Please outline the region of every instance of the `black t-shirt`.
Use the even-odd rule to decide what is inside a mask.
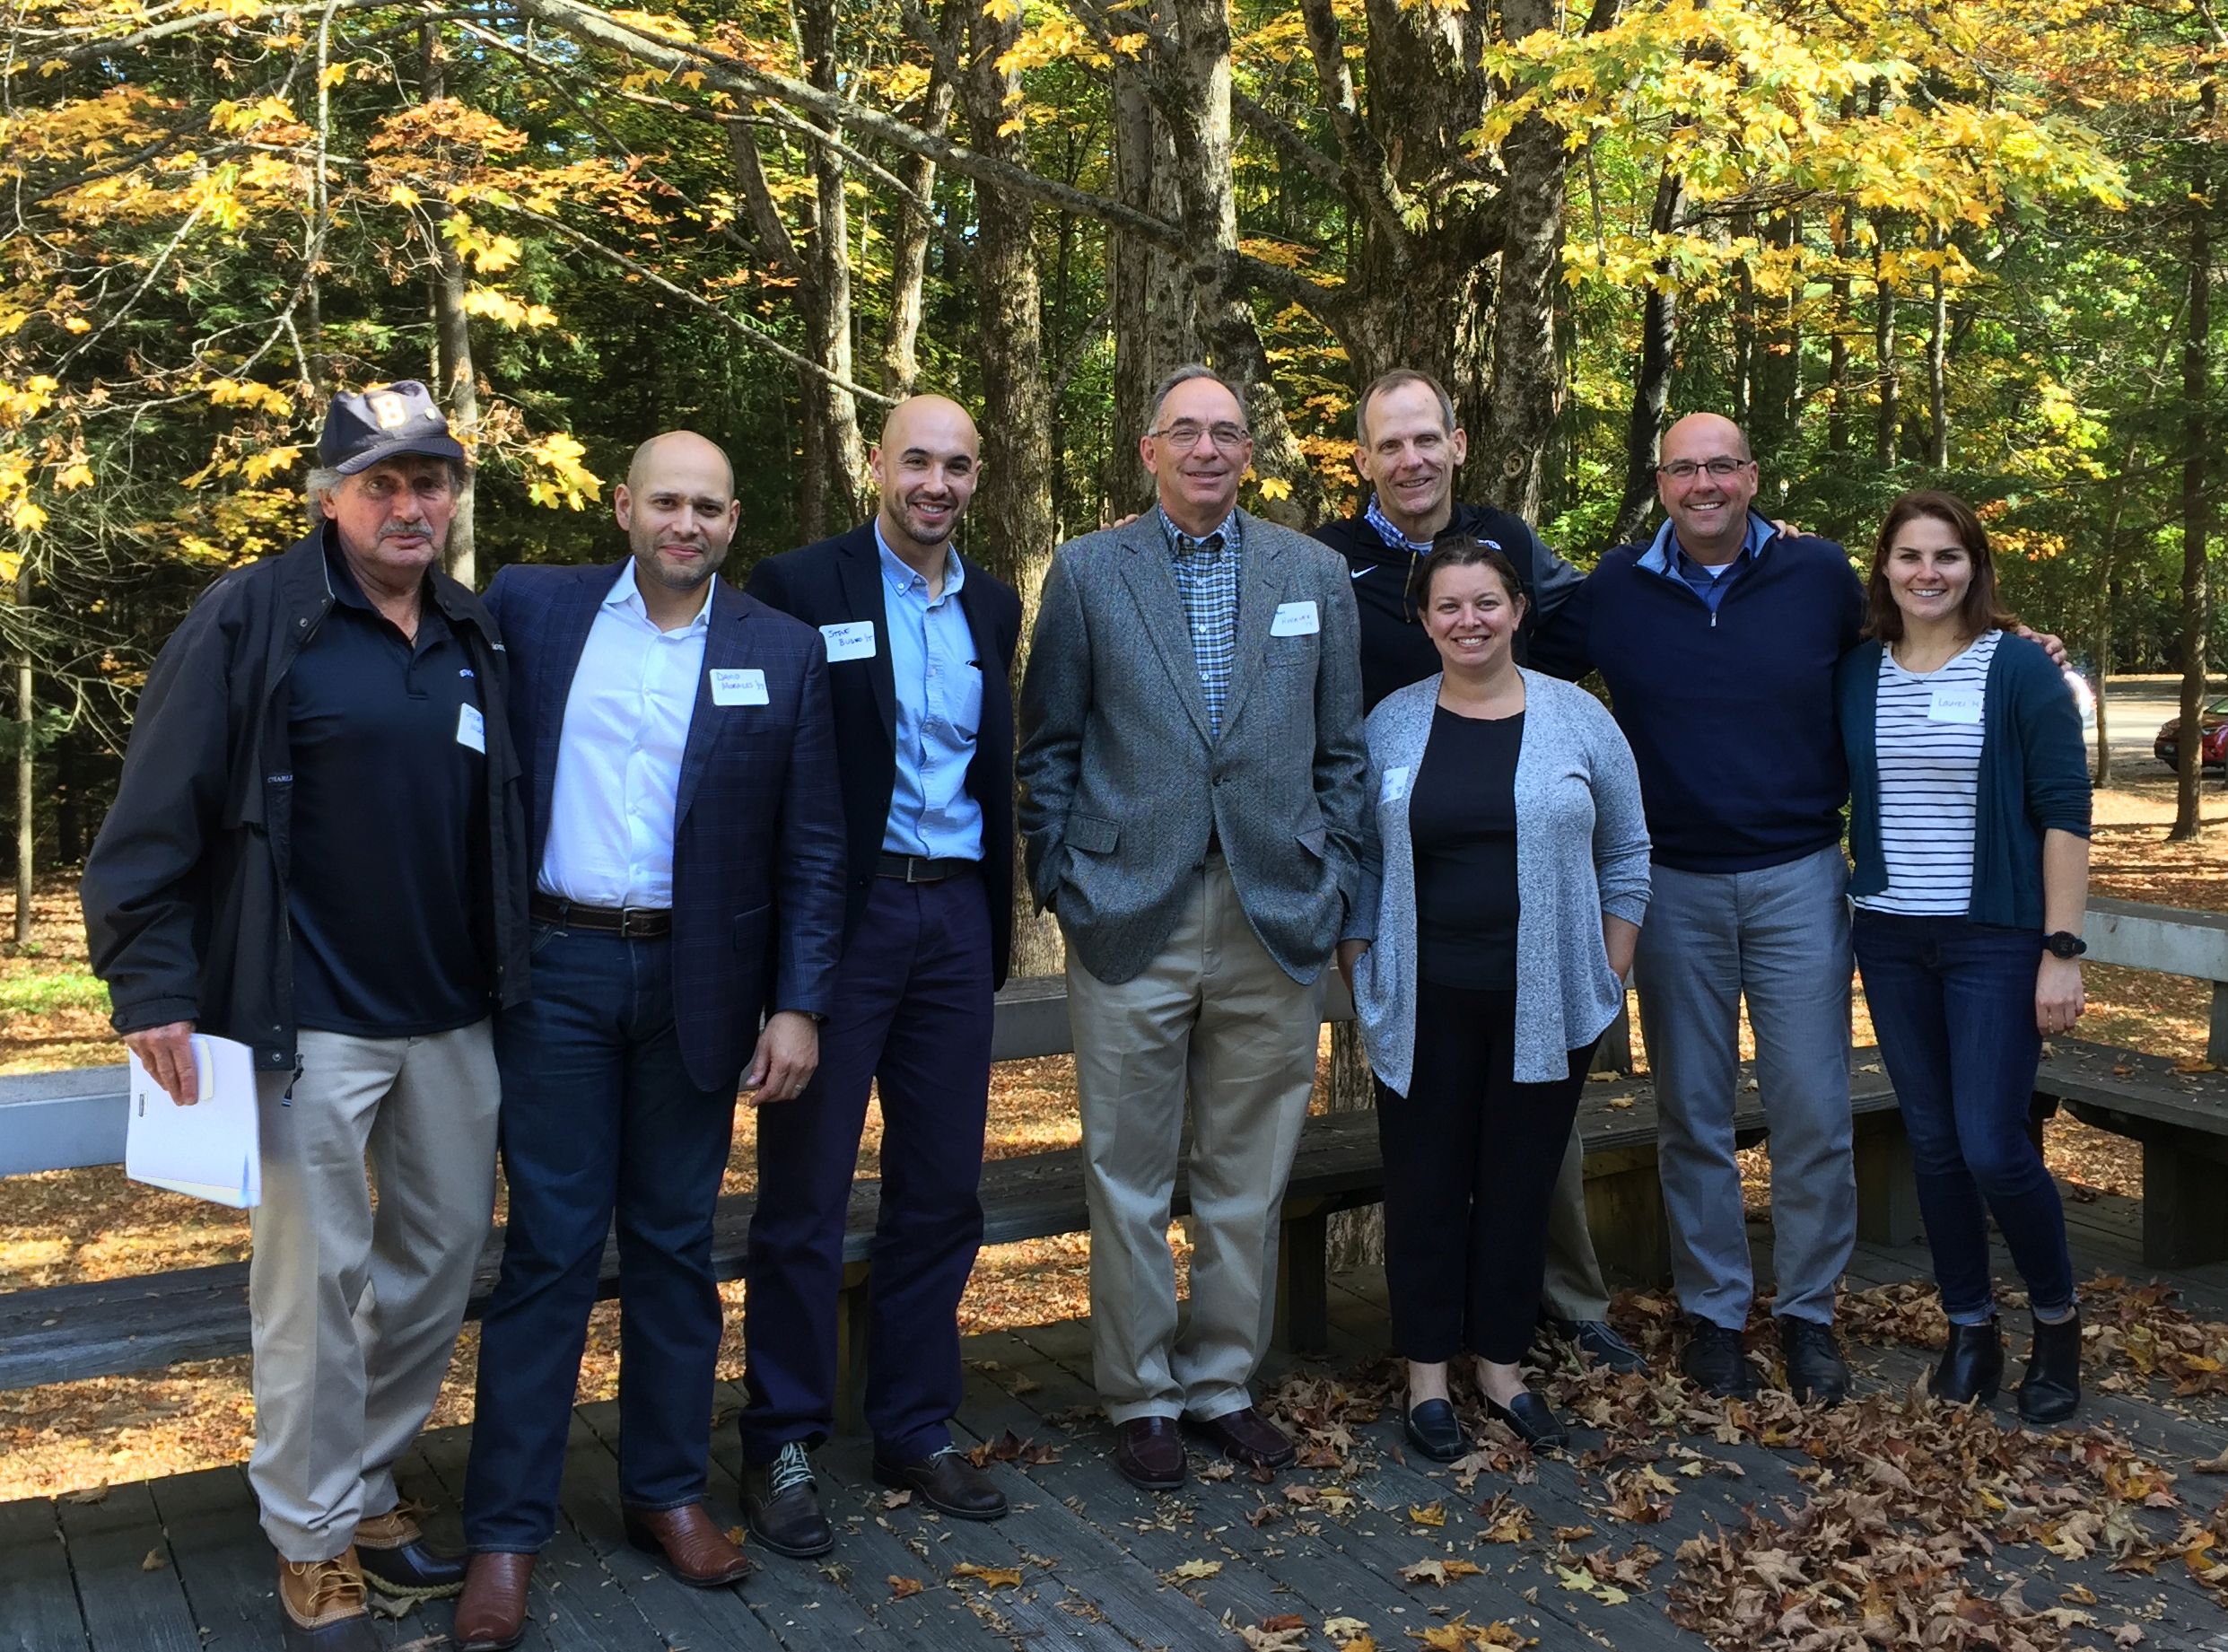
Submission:
[[[466,1026],[490,1013],[485,746],[479,693],[468,653],[427,590],[414,644],[371,606],[328,536],[326,558],[336,601],[292,666],[287,682],[293,776],[288,880],[297,1024],[305,1028],[380,1037],[421,1036]]]
[[[1522,741],[1524,713],[1494,720],[1466,718],[1442,706],[1435,708],[1432,727],[1409,801],[1417,905],[1419,975],[1432,984],[1470,990],[1513,991],[1516,983],[1516,948],[1519,905],[1514,779]]]

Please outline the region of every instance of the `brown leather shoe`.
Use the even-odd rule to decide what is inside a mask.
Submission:
[[[460,1652],[509,1652],[523,1639],[529,1585],[536,1556],[529,1553],[482,1552],[469,1556],[465,1585],[455,1611],[451,1634]]]
[[[377,1652],[378,1639],[367,1613],[364,1587],[353,1547],[335,1558],[308,1562],[280,1560],[277,1595],[284,1619],[284,1644],[287,1652]]]
[[[423,1601],[456,1595],[464,1586],[467,1557],[437,1550],[428,1544],[415,1518],[416,1506],[403,1502],[386,1514],[360,1521],[354,1545],[367,1589],[383,1597],[399,1601]]]
[[[713,1588],[738,1583],[756,1568],[712,1521],[700,1502],[664,1510],[623,1509],[625,1536],[635,1548],[662,1556],[674,1578],[693,1587]]]
[[[882,1485],[913,1491],[931,1508],[947,1516],[973,1520],[993,1520],[1009,1513],[1009,1501],[989,1475],[949,1446],[927,1457],[907,1462],[887,1461],[877,1454],[870,1467],[874,1480]]]
[[[1216,1445],[1227,1457],[1245,1464],[1275,1470],[1293,1464],[1297,1453],[1290,1439],[1250,1405],[1242,1409],[1205,1420],[1184,1419],[1185,1426]]]
[[[1168,1417],[1147,1416],[1116,1424],[1116,1445],[1111,1460],[1122,1476],[1140,1489],[1152,1491],[1174,1490],[1184,1483],[1186,1461],[1176,1422]]]

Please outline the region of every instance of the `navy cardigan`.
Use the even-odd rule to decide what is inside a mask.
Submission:
[[[2057,828],[2085,838],[2090,835],[2091,790],[2078,713],[2061,673],[2040,645],[2009,634],[2000,637],[1986,678],[1970,921],[2039,931],[2044,920],[2041,848],[2044,831]],[[1839,723],[1851,780],[1850,852],[1855,864],[1848,888],[1852,896],[1880,893],[1888,884],[1880,838],[1880,788],[1875,742],[1877,684],[1883,644],[1868,640],[1847,653],[1836,669]]]

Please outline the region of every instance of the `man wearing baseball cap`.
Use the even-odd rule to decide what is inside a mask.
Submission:
[[[283,554],[225,573],[198,600],[160,653],[139,702],[117,795],[87,862],[82,890],[94,968],[110,989],[114,1026],[178,1106],[197,1099],[191,1034],[217,1034],[251,1047],[258,1079],[263,1194],[252,1218],[250,1281],[257,1439],[249,1472],[279,1564],[277,1591],[289,1652],[366,1652],[379,1644],[366,1613],[366,1589],[399,1601],[432,1598],[461,1589],[462,1560],[428,1550],[392,1479],[438,1395],[491,1218],[498,1089],[489,1016],[527,997],[523,823],[504,701],[505,654],[479,599],[438,568],[467,459],[424,386],[406,380],[333,398],[307,487],[312,533]]]

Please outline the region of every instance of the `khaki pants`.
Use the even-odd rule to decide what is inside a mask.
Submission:
[[[1574,1123],[1560,1169],[1549,1212],[1545,1270],[1541,1296],[1542,1311],[1558,1319],[1573,1322],[1602,1322],[1608,1318],[1608,1291],[1588,1226],[1585,1199],[1582,1139]]]
[[[300,1563],[333,1557],[348,1547],[359,1519],[389,1512],[398,1500],[391,1469],[414,1441],[437,1399],[492,1217],[498,1085],[489,1021],[422,1037],[379,1039],[309,1030],[299,1035],[300,1078],[266,1074],[260,1088],[263,1203],[253,1212],[250,1293],[257,1438],[249,1470],[266,1534],[283,1558]],[[379,1193],[375,1211],[366,1180],[366,1160]]]
[[[1280,1209],[1314,1082],[1324,987],[1295,982],[1268,955],[1248,924],[1224,861],[1210,855],[1163,953],[1135,979],[1117,985],[1099,982],[1070,950],[1067,975],[1091,1227],[1091,1299],[1095,1383],[1109,1417],[1117,1423],[1143,1416],[1214,1418],[1252,1404],[1248,1385],[1271,1334]],[[1188,1098],[1193,1133],[1189,1176],[1193,1240],[1188,1320],[1180,1335],[1167,1227]]]

